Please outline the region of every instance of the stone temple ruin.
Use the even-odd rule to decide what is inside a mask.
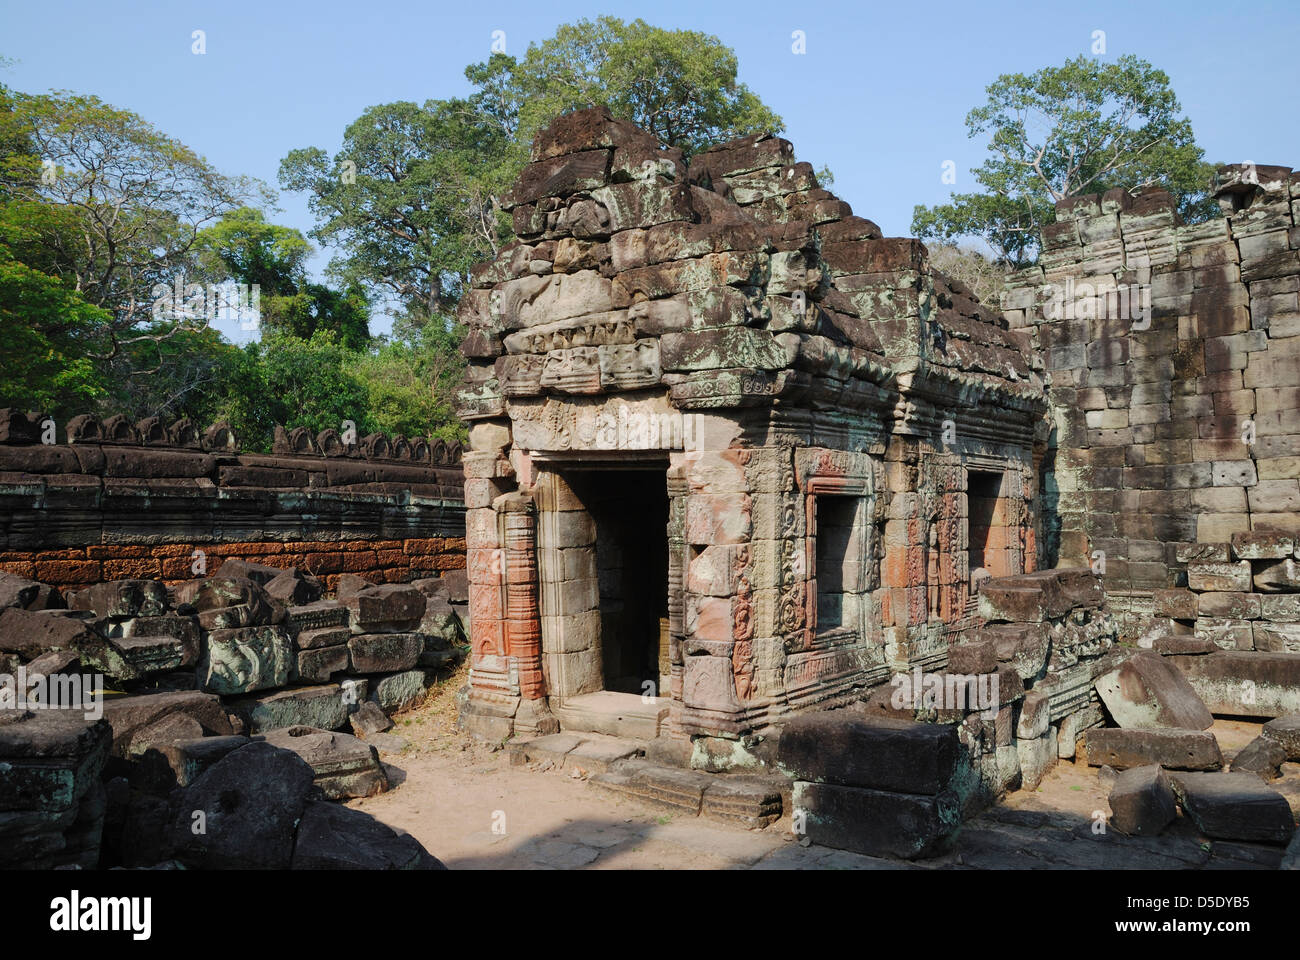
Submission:
[[[1295,863],[1300,741],[1300,175],[1280,167],[1225,166],[1214,185],[1224,217],[1184,226],[1168,193],[1118,191],[1061,202],[1037,266],[1012,276],[997,306],[934,269],[918,240],[890,238],[819,184],[785,139],[753,135],[686,158],[600,107],[564,115],[540,133],[507,203],[518,239],[476,270],[462,305],[468,371],[458,404],[470,436],[464,452],[408,440],[283,433],[271,458],[239,455],[227,431],[73,422],[65,446],[36,442],[37,416],[10,411],[0,424],[1,648],[10,668],[95,668],[131,688],[105,708],[109,729],[72,725],[42,754],[36,718],[0,725],[0,758],[24,757],[25,769],[79,769],[56,811],[26,820],[24,863],[94,862],[99,840],[143,865],[173,858],[200,867],[244,863],[245,852],[200,850],[153,835],[125,844],[121,826],[238,777],[231,760],[270,771],[272,750],[306,761],[315,844],[279,839],[295,866],[340,865],[338,837],[382,825],[343,822],[328,801],[386,787],[370,740],[468,645],[469,678],[460,700],[461,729],[507,747],[514,762],[587,770],[592,787],[671,810],[761,828],[788,818],[815,843],[884,857],[935,857],[954,847],[962,824],[1009,791],[1036,788],[1062,760],[1114,773],[1110,823],[1125,836],[1158,835],[1177,820],[1211,842],[1249,846],[1256,863]],[[1215,718],[1262,723],[1257,739],[1225,761]],[[386,865],[429,865],[399,836],[385,837]],[[0,811],[33,810],[33,794],[0,790]],[[196,551],[227,558],[211,576],[186,569]],[[182,459],[151,450],[172,435],[192,439]],[[121,794],[96,815],[100,779]]]

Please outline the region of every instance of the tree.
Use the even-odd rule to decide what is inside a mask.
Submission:
[[[219,223],[201,232],[197,243],[199,266],[207,279],[218,281],[233,280],[256,292],[261,328],[309,340],[319,330],[334,332],[346,349],[363,350],[369,340],[369,304],[361,288],[355,283],[344,292],[307,280],[305,265],[314,248],[298,230],[267,222],[261,210],[245,207],[226,215]]]
[[[755,132],[780,131],[783,122],[738,80],[736,55],[715,37],[692,31],[671,31],[606,17],[560,27],[552,38],[530,47],[522,60],[498,53],[464,71],[476,92],[465,98],[372,106],[345,130],[342,149],[332,156],[319,147],[292,150],[280,164],[280,183],[287,189],[305,191],[318,222],[310,236],[339,248],[329,273],[340,285],[360,284],[399,318],[405,315],[416,328],[437,316],[453,313],[473,264],[491,259],[511,237],[511,222],[499,203],[527,161],[533,133],[562,112],[599,103],[689,153],[705,145]]]
[[[356,355],[342,346],[331,332],[320,331],[308,340],[270,332],[261,341],[248,344],[226,388],[222,414],[239,433],[247,449],[270,450],[275,426],[306,427],[314,433],[327,428],[339,429],[346,419],[357,424],[359,435],[369,431],[368,409],[369,399],[365,385],[347,370]]]
[[[1083,56],[1029,75],[1005,73],[986,88],[988,102],[967,114],[968,136],[988,135],[991,156],[973,174],[985,192],[953,195],[951,203],[915,209],[912,230],[921,238],[981,237],[1010,265],[1021,266],[1035,258],[1042,226],[1053,219],[1056,200],[1120,187],[1132,191],[1154,184],[1172,192],[1185,221],[1198,222],[1218,213],[1207,191],[1214,166],[1205,162],[1164,72],[1129,54],[1110,64]]]
[[[39,248],[44,272],[65,280],[88,303],[104,310],[109,316],[99,360],[113,360],[130,344],[173,336],[182,323],[153,324],[156,288],[168,287],[195,268],[194,245],[200,231],[251,198],[268,194],[254,179],[222,176],[207,161],[131,112],[115,108],[94,97],[60,93],[41,95],[10,93],[0,115],[0,145],[24,144],[25,149],[9,149],[0,159],[0,192],[7,201],[1,232],[21,234],[15,247]]]
[[[108,383],[87,355],[87,345],[93,343],[110,319],[104,311],[85,302],[68,284],[15,260],[6,246],[0,244],[0,340],[4,345],[4,362],[0,364],[0,405],[47,412],[60,421],[87,410],[108,393]]]
[[[417,323],[453,310],[474,263],[491,258],[508,238],[507,220],[494,198],[510,181],[500,173],[500,160],[507,152],[504,132],[481,121],[468,101],[429,101],[422,106],[405,101],[369,108],[345,130],[342,149],[331,159],[319,147],[294,150],[281,162],[280,179],[285,188],[306,191],[318,224],[310,235],[339,248],[340,254],[330,263],[330,276],[345,287],[362,286],[387,304],[391,313],[413,317]]]
[[[784,123],[747,86],[737,81],[738,65],[736,54],[716,37],[696,31],[659,29],[638,19],[630,23],[607,16],[560,26],[552,38],[529,47],[521,62],[502,55],[467,69],[467,75],[491,101],[499,105],[500,116],[518,115],[511,133],[518,144],[530,144],[533,134],[562,112],[605,103],[613,113],[651,131],[663,144],[681,148],[688,156],[709,145],[752,133],[781,131]]]
[[[464,332],[462,327],[436,318],[418,328],[401,325],[395,326],[393,339],[358,357],[348,368],[368,389],[368,412],[375,429],[391,434],[436,437],[448,440],[464,440],[467,436],[465,428],[455,415],[454,396],[464,371],[464,361],[457,348]]]

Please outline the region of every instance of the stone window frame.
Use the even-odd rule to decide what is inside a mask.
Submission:
[[[830,642],[837,645],[851,635],[855,643],[866,639],[870,632],[865,622],[868,603],[859,603],[858,622],[854,626],[819,636],[817,628],[818,593],[815,580],[817,547],[816,532],[816,500],[818,496],[844,496],[857,498],[855,525],[863,530],[868,542],[863,545],[858,566],[858,593],[865,598],[869,593],[869,574],[872,564],[874,526],[871,522],[875,493],[875,472],[869,454],[822,448],[808,448],[797,452],[797,474],[804,499],[805,527],[803,550],[805,569],[810,575],[804,598],[803,650],[814,650]]]

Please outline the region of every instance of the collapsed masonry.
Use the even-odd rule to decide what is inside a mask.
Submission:
[[[464,580],[454,576],[378,586],[348,573],[339,578],[336,598],[323,599],[321,582],[304,572],[229,558],[213,576],[166,586],[157,580],[119,580],[65,593],[51,586],[0,572],[0,866],[145,866],[174,861],[193,867],[344,866],[353,842],[367,836],[379,846],[366,866],[427,865],[423,849],[387,835],[366,817],[310,803],[371,795],[390,786],[376,749],[390,723],[386,714],[408,707],[462,658]],[[230,813],[225,833],[208,843],[188,838],[186,818],[196,809],[211,817]],[[246,810],[235,812],[226,795],[233,789],[246,793]],[[318,822],[321,833],[302,837],[300,822]],[[340,732],[349,728],[371,742]],[[276,836],[261,836],[270,823]]]

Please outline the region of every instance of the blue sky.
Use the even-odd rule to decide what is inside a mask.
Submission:
[[[799,159],[832,168],[836,192],[890,235],[907,234],[914,205],[935,203],[972,186],[968,170],[983,161],[983,142],[966,139],[964,115],[983,100],[983,88],[1001,72],[1028,72],[1091,51],[1094,30],[1105,31],[1106,59],[1133,52],[1167,72],[1209,160],[1300,165],[1300,127],[1290,115],[1300,76],[1295,40],[1300,33],[1300,3],[1254,2],[1237,10],[1205,0],[1152,3],[1020,4],[993,2],[848,3],[670,0],[647,3],[480,3],[197,0],[171,3],[91,0],[0,1],[0,54],[19,62],[0,75],[13,88],[36,93],[53,88],[93,94],[137,113],[206,156],[224,172],[254,175],[275,186],[279,160],[292,148],[312,145],[337,150],[344,127],[371,104],[466,94],[464,66],[489,56],[493,31],[504,30],[509,54],[551,35],[558,24],[605,14],[714,34],[738,53],[741,79],[782,116]],[[303,196],[281,192],[279,221],[307,231],[313,224]],[[193,30],[205,30],[207,54],[191,53]],[[955,187],[940,181],[946,159],[957,167]],[[806,54],[792,53],[792,32],[806,35]],[[313,264],[323,268],[329,251],[322,251]]]

